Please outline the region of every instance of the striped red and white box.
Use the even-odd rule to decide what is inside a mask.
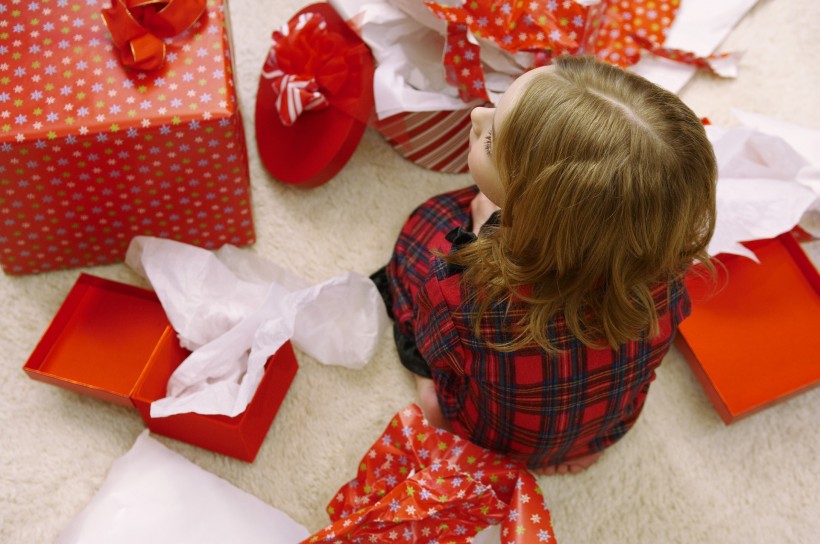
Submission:
[[[374,128],[382,134],[398,153],[408,160],[427,169],[447,173],[464,173],[468,171],[467,159],[469,151],[470,108],[450,111],[404,112],[376,121]]]

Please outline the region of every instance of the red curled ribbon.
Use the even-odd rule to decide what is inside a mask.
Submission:
[[[204,11],[206,6],[206,0],[112,0],[112,6],[102,10],[102,16],[115,44],[120,51],[121,62],[124,66],[139,70],[153,70],[161,67],[165,63],[166,45],[162,38],[169,38],[183,32],[196,22]]]
[[[357,118],[362,117],[362,112],[355,111],[356,105],[355,97],[341,97],[346,80],[356,76],[355,71],[362,69],[356,58],[363,44],[351,48],[341,35],[328,29],[327,22],[320,14],[308,12],[300,15],[272,34],[274,42],[262,71],[262,77],[269,79],[276,96],[276,109],[284,126],[291,126],[302,112],[334,106]]]

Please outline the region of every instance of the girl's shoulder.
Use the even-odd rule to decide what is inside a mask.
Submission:
[[[658,318],[669,315],[674,325],[676,325],[691,313],[691,302],[683,278],[676,278],[668,281],[659,282],[650,286],[650,293],[654,302],[655,308]]]

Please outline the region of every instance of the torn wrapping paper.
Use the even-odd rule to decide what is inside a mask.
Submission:
[[[159,417],[188,412],[234,416],[242,413],[252,398],[263,375],[265,362],[289,338],[298,349],[325,364],[362,368],[372,356],[387,326],[388,319],[382,298],[370,279],[359,274],[345,273],[313,286],[283,269],[249,252],[227,247],[215,252],[168,240],[136,236],[129,247],[125,262],[149,280],[183,345],[194,352],[174,371],[168,384],[168,397],[151,403],[151,417]]]
[[[511,53],[531,53],[530,67],[549,64],[552,58],[562,55],[593,55],[602,60],[621,67],[628,67],[637,63],[645,52],[684,64],[706,69],[723,76],[735,76],[738,56],[726,54],[699,56],[689,51],[664,47],[666,35],[675,19],[679,2],[675,0],[658,0],[654,2],[603,0],[595,2],[511,2],[491,0],[470,0],[454,6],[428,1],[424,4],[447,24],[444,63],[448,82],[457,87],[463,100],[474,98],[489,100],[484,84],[482,61],[482,42]]]
[[[383,542],[426,542],[469,543],[479,533],[481,541],[489,542],[483,531],[487,526],[497,526],[503,542],[520,543],[555,542],[549,510],[534,478],[523,465],[479,447],[452,434],[428,425],[418,405],[410,405],[395,415],[380,438],[363,457],[356,477],[340,489],[327,508],[333,524],[307,539],[302,543]]]
[[[376,117],[373,125],[400,155],[415,164],[438,172],[467,173],[471,108],[488,102],[496,103],[514,79],[532,67],[549,62],[550,55],[543,49],[533,52],[528,48],[555,42],[544,30],[556,25],[563,30],[560,40],[577,42],[576,54],[595,53],[611,62],[632,64],[629,69],[676,93],[693,75],[701,58],[686,58],[690,64],[668,60],[690,51],[707,58],[756,0],[724,0],[718,10],[710,0],[673,0],[657,2],[582,0],[559,2],[512,3],[489,0],[466,3],[460,0],[437,1],[444,19],[444,11],[462,18],[465,24],[439,19],[423,0],[329,0],[337,12],[357,30],[371,50],[377,63],[373,81]],[[730,76],[738,57],[718,55],[708,59],[711,70]],[[495,8],[505,16],[474,17],[474,12]],[[498,33],[505,23],[527,32]],[[651,37],[651,55],[636,42]],[[499,27],[491,33],[481,31],[491,26]],[[509,38],[509,48],[500,47]]]
[[[705,58],[714,52],[744,15],[751,9],[758,0],[722,0],[718,6],[711,0],[682,0],[679,5],[674,23],[670,28],[663,45],[665,48],[687,51]],[[697,71],[696,66],[672,61],[659,56],[644,55],[639,62],[631,66],[630,70],[673,92],[679,92]],[[730,65],[720,68],[727,71],[725,75],[730,76],[737,67]],[[733,54],[731,60],[738,61],[738,54]],[[714,61],[721,62],[719,55]]]
[[[157,544],[220,544],[227,542],[247,544],[293,544],[309,535],[307,529],[282,512],[199,467],[151,438],[146,429],[137,439],[131,450],[114,462],[104,483],[86,507],[58,537],[57,544],[142,544],[146,542]]]
[[[458,87],[448,84],[443,61],[453,44],[462,43],[466,55],[480,54],[487,100],[495,102],[517,76],[540,62],[529,46],[564,43],[563,49],[578,54],[596,54],[610,62],[626,66],[667,89],[677,93],[694,73],[696,66],[641,54],[642,47],[633,38],[650,38],[653,45],[690,52],[707,58],[756,0],[724,0],[718,10],[710,0],[661,1],[646,5],[642,2],[537,2],[526,5],[487,1],[467,3],[457,1],[441,2],[438,11],[442,17],[461,17],[468,28],[460,29],[466,33],[448,44],[448,25],[420,0],[330,0],[342,17],[351,21],[373,52],[377,65],[374,81],[376,112],[379,120],[404,112],[466,110],[483,102],[483,98],[461,101]],[[515,33],[488,30],[505,22],[515,25]],[[473,13],[486,9],[505,16],[475,17]],[[521,47],[508,49],[501,47],[507,35]],[[553,37],[544,33],[552,26]],[[729,58],[717,58],[725,64]]]
[[[718,164],[717,205],[718,210],[716,228],[708,250],[711,255],[726,253],[741,255],[757,260],[753,252],[740,243],[756,240],[773,238],[794,228],[811,212],[820,209],[820,132],[777,121],[760,115],[738,112],[742,122],[758,126],[760,130],[750,127],[722,128],[709,125],[705,128],[714,148]],[[791,145],[792,140],[804,152],[814,156],[804,156]],[[806,224],[806,231],[817,230]],[[770,129],[778,135],[764,133]]]

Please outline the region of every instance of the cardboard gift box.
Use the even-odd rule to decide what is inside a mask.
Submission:
[[[451,111],[413,112],[404,112],[379,120],[374,121],[373,126],[402,157],[424,168],[439,172],[460,174],[468,172],[469,134],[472,127],[471,120],[471,109],[460,109]]]
[[[213,249],[227,243],[244,246],[254,241],[247,152],[234,83],[225,6],[221,0],[208,0],[205,9],[185,32],[164,40],[167,57],[163,66],[147,72],[126,68],[101,16],[101,8],[109,2],[35,3],[0,10],[0,221],[0,263],[7,274],[21,274],[121,261],[132,237],[141,234],[168,238]]]
[[[289,341],[267,361],[264,375],[253,398],[245,411],[236,417],[188,413],[153,419],[150,414],[150,403],[165,396],[169,376],[190,353],[181,347],[157,297],[152,291],[82,273],[23,368],[30,378],[122,405],[136,407],[150,431],[249,462],[253,461],[298,369],[298,364]]]
[[[722,255],[718,257],[716,282],[697,273],[691,274],[686,281],[692,300],[692,313],[680,326],[675,343],[684,355],[722,419],[727,424],[808,389],[820,381],[820,275],[790,232],[773,239],[745,244],[758,256],[760,263],[735,255]]]

